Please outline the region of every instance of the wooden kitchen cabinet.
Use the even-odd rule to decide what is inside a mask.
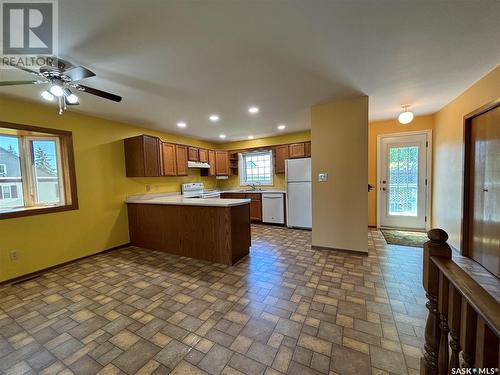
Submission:
[[[125,139],[124,143],[126,170],[126,177],[156,177],[161,176],[160,141],[157,137],[142,135]]]
[[[216,176],[228,176],[229,174],[229,163],[228,152],[226,151],[215,151],[215,157],[216,161],[215,166],[215,172]]]
[[[188,160],[191,161],[199,161],[199,149],[194,147],[189,147],[188,150]]]
[[[162,176],[177,176],[176,157],[176,145],[174,144],[162,142]]]
[[[198,155],[199,157],[199,162],[203,162],[208,163],[208,150],[206,149],[199,149]]]
[[[208,153],[208,162],[210,166],[208,173],[209,176],[215,176],[216,174],[216,164],[215,151],[211,150],[209,150]]]
[[[304,143],[294,143],[289,145],[289,157],[292,158],[303,158],[306,156],[305,145]]]
[[[311,157],[311,142],[306,142],[304,143],[305,147],[305,157]]]
[[[175,149],[176,159],[176,168],[177,176],[184,176],[188,175],[188,169],[187,165],[188,157],[188,147],[186,146],[180,145],[176,145]]]
[[[276,174],[285,173],[285,160],[289,158],[289,146],[287,145],[280,145],[282,146],[277,146],[275,149],[275,172]]]
[[[247,199],[251,199],[250,208],[250,217],[251,221],[257,222],[261,222],[262,220],[262,202],[261,197],[263,196],[259,193],[250,193],[245,196]]]
[[[243,193],[221,193],[221,198],[226,199],[243,199],[245,198],[245,194]]]

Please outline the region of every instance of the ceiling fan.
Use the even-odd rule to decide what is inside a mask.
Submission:
[[[0,82],[0,86],[8,86],[32,84],[38,85],[41,84],[49,84],[48,90],[43,91],[41,94],[42,98],[48,101],[58,100],[59,114],[61,114],[66,110],[67,106],[79,105],[79,98],[70,90],[72,89],[101,97],[116,102],[120,102],[123,97],[81,84],[76,81],[78,81],[95,76],[97,74],[82,66],[76,66],[69,62],[55,57],[40,57],[45,61],[45,65],[40,67],[39,72],[30,69],[23,66],[11,64],[7,61],[3,61],[11,66],[34,75],[37,79],[22,81],[8,81]]]

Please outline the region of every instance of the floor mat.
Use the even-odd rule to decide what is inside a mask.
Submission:
[[[381,231],[387,243],[390,244],[422,248],[424,243],[428,240],[427,234],[422,232],[415,232],[398,230],[394,230],[382,229]]]

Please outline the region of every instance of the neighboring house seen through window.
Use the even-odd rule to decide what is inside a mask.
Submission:
[[[273,185],[273,158],[272,151],[267,150],[265,151],[259,151],[242,154],[239,154],[240,162],[240,185]]]
[[[0,218],[27,215],[26,211],[23,215],[17,213],[29,210],[29,214],[38,213],[33,211],[60,208],[72,209],[76,208],[76,186],[74,186],[74,171],[72,149],[71,133],[59,131],[50,132],[31,131],[29,126],[20,125],[18,130],[15,124],[3,124],[10,126],[5,128],[0,124]]]

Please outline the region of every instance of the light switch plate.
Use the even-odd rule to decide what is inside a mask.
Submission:
[[[318,176],[318,182],[324,182],[328,181],[328,174],[326,173],[319,173]]]

